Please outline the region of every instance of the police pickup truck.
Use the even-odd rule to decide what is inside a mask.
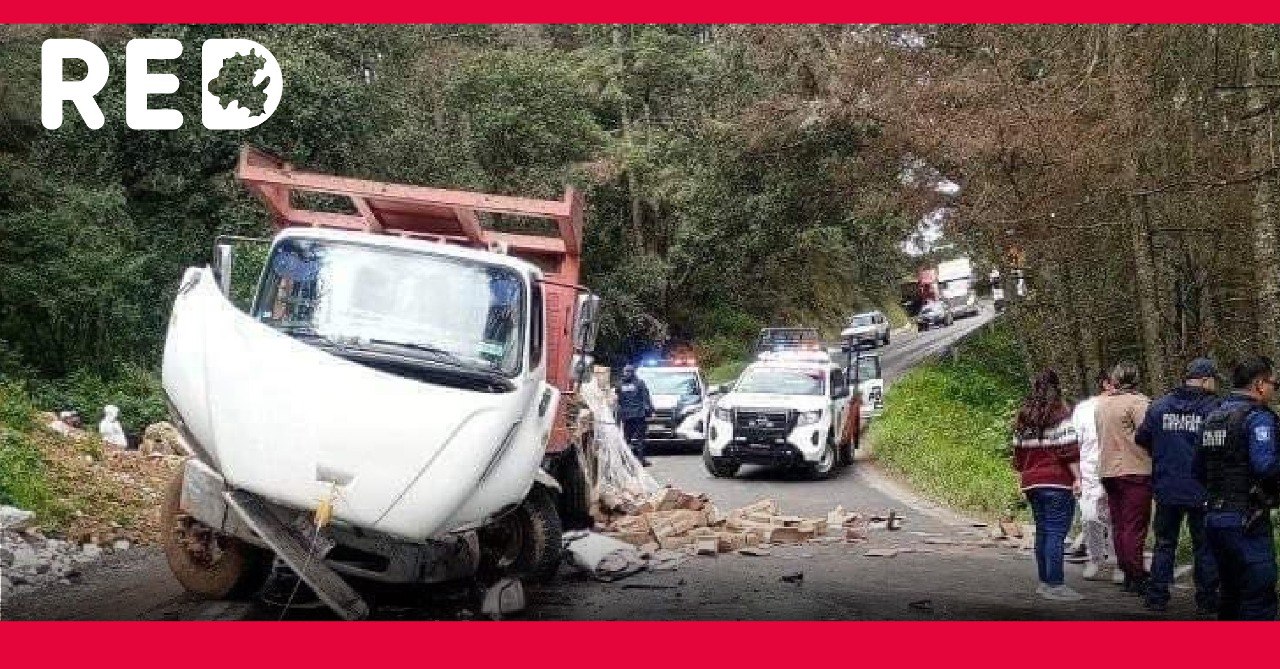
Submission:
[[[707,390],[701,371],[692,357],[686,356],[663,359],[644,360],[636,370],[637,376],[647,385],[655,413],[648,419],[646,439],[649,443],[695,444],[700,446],[705,439],[708,411],[706,400]]]
[[[802,469],[813,479],[828,478],[839,465],[850,464],[859,439],[862,407],[861,394],[854,390],[844,367],[835,363],[826,351],[787,351],[761,354],[760,359],[746,368],[732,388],[720,397],[712,411],[703,458],[707,470],[715,477],[733,477],[745,463],[785,466]]]

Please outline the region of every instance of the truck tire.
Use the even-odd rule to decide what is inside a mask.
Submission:
[[[888,331],[886,331],[883,340],[883,345],[888,346],[891,342],[891,333]]]
[[[513,520],[520,528],[520,547],[513,566],[513,571],[532,580],[543,582],[552,580],[558,571],[563,551],[563,527],[550,491],[539,485],[534,485],[527,497],[513,513]]]
[[[180,469],[172,478],[167,489],[161,520],[165,555],[174,577],[187,591],[207,599],[225,599],[243,597],[253,594],[263,585],[269,572],[271,557],[269,552],[235,537],[219,533],[187,515],[180,507],[184,470]]]
[[[581,446],[576,443],[556,459],[553,471],[556,479],[563,489],[557,497],[557,507],[563,530],[590,529],[594,523],[591,513],[593,504],[592,490],[580,450]]]
[[[706,469],[714,478],[731,478],[735,476],[740,468],[740,463],[734,460],[727,458],[712,456],[707,448],[704,445],[703,454],[703,461]]]
[[[838,454],[833,435],[829,432],[825,447],[818,462],[805,465],[805,472],[811,480],[824,480],[830,478],[836,469],[838,459]]]

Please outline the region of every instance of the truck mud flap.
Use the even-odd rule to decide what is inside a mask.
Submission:
[[[356,620],[367,618],[370,612],[367,604],[350,586],[344,579],[317,557],[308,558],[311,543],[277,518],[258,497],[248,492],[236,490],[225,493],[227,501],[240,517],[316,594],[321,600],[343,619]]]

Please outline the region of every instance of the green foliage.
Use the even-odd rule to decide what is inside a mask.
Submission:
[[[52,505],[53,498],[46,481],[46,468],[39,450],[24,433],[0,426],[0,504],[7,504],[34,511],[42,516],[44,511]]]
[[[1020,376],[1021,365],[1008,329],[1001,327],[966,340],[957,359],[920,365],[893,384],[887,394],[884,415],[873,422],[870,435],[878,461],[904,477],[924,493],[950,505],[986,515],[998,514],[1019,502],[1017,478],[1009,462],[1009,425],[1025,386]]]
[[[0,381],[0,504],[8,504],[27,509],[38,509],[47,508],[52,497],[45,481],[45,464],[38,449],[26,435],[35,428],[35,409],[25,388],[15,381]]]
[[[167,411],[158,375],[146,369],[126,364],[117,369],[112,376],[104,376],[85,370],[77,370],[63,379],[36,383],[33,393],[37,406],[48,409],[73,409],[80,413],[88,428],[96,430],[96,424],[102,417],[102,408],[109,403],[120,408],[120,421],[127,433],[140,433],[148,424],[167,419]]]
[[[0,378],[0,427],[23,433],[30,431],[35,426],[34,417],[36,410],[24,385],[17,381]]]

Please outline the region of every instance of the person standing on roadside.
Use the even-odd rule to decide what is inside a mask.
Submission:
[[[1120,568],[1124,574],[1124,588],[1126,592],[1145,595],[1148,576],[1145,568],[1143,550],[1151,513],[1151,455],[1136,443],[1135,435],[1146,414],[1150,400],[1138,390],[1140,378],[1137,366],[1130,362],[1120,362],[1111,371],[1113,391],[1099,399],[1096,414],[1100,454],[1100,475],[1112,522],[1115,553]]]
[[[1155,611],[1167,611],[1181,526],[1185,517],[1192,544],[1196,605],[1201,614],[1216,613],[1218,604],[1218,568],[1204,536],[1205,489],[1196,478],[1193,461],[1203,422],[1221,403],[1217,395],[1217,367],[1208,358],[1197,358],[1188,365],[1182,386],[1153,402],[1135,435],[1135,442],[1152,453],[1152,489],[1156,504],[1152,530],[1155,538],[1154,551],[1145,603],[1146,608]]]
[[[1074,601],[1082,599],[1082,595],[1065,585],[1064,562],[1064,544],[1073,520],[1076,495],[1080,492],[1079,447],[1070,406],[1062,399],[1059,377],[1053,370],[1047,370],[1035,378],[1031,393],[1024,399],[1017,413],[1013,427],[1013,466],[1019,474],[1021,491],[1025,494],[1032,509],[1036,529],[1035,552],[1039,582],[1036,592],[1043,598],[1058,601]]]
[[[1218,565],[1221,581],[1221,592],[1218,613],[1219,620],[1274,620],[1277,615],[1277,570],[1271,511],[1277,504],[1277,492],[1280,487],[1280,456],[1277,452],[1276,434],[1280,419],[1268,406],[1275,396],[1277,383],[1274,366],[1269,358],[1259,356],[1236,365],[1232,372],[1233,392],[1205,419],[1195,458],[1196,475],[1206,492],[1205,537]]]
[[[633,365],[626,365],[623,369],[619,384],[616,389],[617,396],[618,418],[622,425],[624,438],[642,465],[648,467],[650,463],[647,458],[645,444],[647,429],[647,420],[655,410],[646,384],[637,376]]]
[[[1077,432],[1080,454],[1079,467],[1081,478],[1081,492],[1079,500],[1082,524],[1081,532],[1089,560],[1084,568],[1083,577],[1087,580],[1100,580],[1105,577],[1100,574],[1108,559],[1113,555],[1110,518],[1106,495],[1099,476],[1099,447],[1096,420],[1096,410],[1099,398],[1112,390],[1109,372],[1100,372],[1096,380],[1099,394],[1077,403],[1072,415],[1072,422]]]

